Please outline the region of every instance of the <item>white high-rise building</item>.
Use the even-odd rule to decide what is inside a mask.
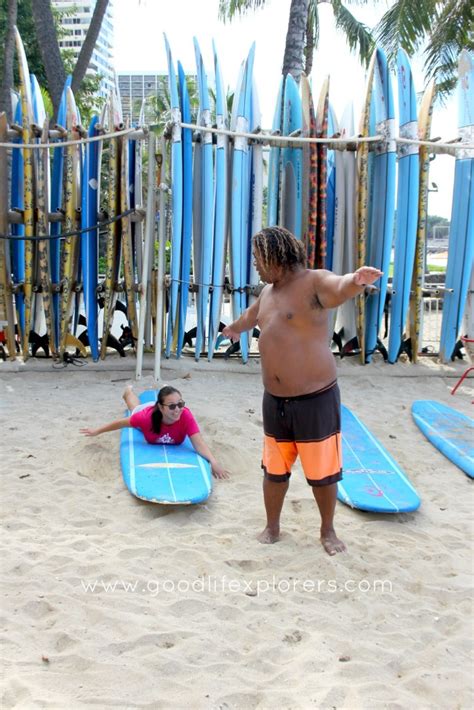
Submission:
[[[97,0],[52,0],[52,5],[58,9],[68,11],[67,16],[63,17],[61,22],[64,29],[68,33],[58,42],[61,48],[72,50],[77,59],[90,24]],[[115,87],[115,75],[113,63],[113,4],[110,0],[107,8],[89,66],[88,73],[102,76],[101,93],[107,94],[110,89]]]

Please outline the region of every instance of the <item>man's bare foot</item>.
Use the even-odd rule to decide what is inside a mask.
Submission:
[[[326,552],[331,556],[333,556],[339,552],[343,552],[346,551],[346,547],[344,543],[337,537],[334,530],[329,530],[327,531],[321,531],[321,542]]]
[[[263,531],[263,532],[258,535],[257,538],[261,543],[266,544],[273,544],[279,540],[280,534],[279,528],[271,528],[267,526]]]

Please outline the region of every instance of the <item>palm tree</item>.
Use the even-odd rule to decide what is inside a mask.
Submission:
[[[298,80],[305,60],[304,71],[308,76],[311,70],[313,50],[318,46],[319,30],[318,5],[324,2],[332,6],[336,27],[344,32],[351,51],[358,51],[361,61],[367,65],[374,47],[374,36],[387,53],[390,61],[394,64],[398,48],[404,48],[410,56],[424,46],[426,80],[435,79],[440,93],[447,94],[455,88],[457,77],[457,56],[463,47],[474,51],[474,3],[470,0],[395,0],[372,32],[367,26],[357,20],[346,6],[352,4],[363,4],[365,0],[306,0],[292,0],[282,74],[290,73]],[[220,0],[219,17],[225,21],[251,9],[255,10],[265,5],[265,0]],[[304,51],[300,49],[304,21]],[[298,28],[296,39],[290,32],[291,27]],[[374,4],[380,0],[373,0]]]
[[[311,71],[313,51],[317,47],[319,36],[319,22],[318,5],[325,2],[331,5],[333,10],[336,26],[344,32],[351,50],[358,50],[361,60],[367,65],[372,52],[374,42],[372,34],[365,24],[358,21],[346,6],[351,2],[359,4],[364,0],[347,0],[346,5],[340,0],[291,0],[290,12],[282,70],[284,76],[289,73],[298,81],[303,70],[308,76]],[[231,20],[237,14],[242,14],[251,9],[255,10],[265,5],[265,0],[219,0],[219,18],[224,21]]]
[[[33,14],[35,22],[36,33],[44,64],[48,82],[48,88],[53,104],[56,115],[60,102],[62,92],[66,78],[66,73],[64,64],[60,51],[52,7],[50,0],[32,0]],[[74,68],[72,83],[72,89],[77,92],[87,70],[107,8],[109,0],[97,0],[91,20],[87,35]]]
[[[457,61],[460,51],[464,48],[474,51],[474,5],[472,0],[395,0],[392,6],[384,15],[375,29],[377,40],[386,49],[389,59],[394,61],[398,48],[402,47],[411,56],[422,47],[425,60],[426,80],[435,79],[438,92],[445,95],[455,89],[457,78]]]
[[[13,70],[15,46],[14,33],[13,29],[17,21],[17,0],[8,0],[6,20],[6,33],[4,41],[4,48],[3,71],[0,80],[0,111],[6,111],[9,122],[11,122],[12,116],[11,89],[14,83],[13,74]]]

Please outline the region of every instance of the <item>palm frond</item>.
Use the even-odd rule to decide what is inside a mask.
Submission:
[[[305,63],[304,70],[305,74],[309,76],[312,70],[313,58],[314,50],[317,46],[319,41],[319,23],[318,4],[317,0],[309,0],[308,7],[308,16],[306,32],[306,39],[304,53],[305,57],[304,58]]]
[[[318,5],[318,0],[309,0],[308,9],[308,27],[311,27],[311,37],[313,46],[317,47],[319,40],[319,17],[317,5]]]
[[[437,82],[438,91],[442,96],[446,96],[455,88],[457,80],[457,63],[458,55],[463,48],[474,51],[474,6],[471,0],[448,0],[439,15],[425,51],[425,67],[427,80],[433,79]]]
[[[385,13],[375,29],[375,35],[377,42],[385,49],[389,62],[394,62],[399,48],[403,48],[410,56],[414,53],[429,33],[436,22],[438,0],[396,0],[392,7]]]
[[[332,0],[331,4],[333,9],[337,29],[341,29],[345,33],[347,42],[351,51],[358,51],[361,61],[368,66],[374,45],[374,38],[369,28],[363,23],[358,21],[350,11],[342,4],[341,0]]]
[[[225,23],[228,20],[232,20],[236,14],[242,15],[251,9],[256,10],[265,5],[266,0],[219,0],[218,18]]]

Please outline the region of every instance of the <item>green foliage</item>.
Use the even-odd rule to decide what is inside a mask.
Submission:
[[[46,77],[44,67],[36,37],[31,0],[18,0],[18,5],[17,26],[23,41],[31,73],[35,75],[40,85],[44,85],[46,81]],[[7,28],[7,0],[0,0],[0,40],[3,46]],[[4,58],[3,52],[0,52],[0,75],[2,74]],[[19,81],[17,65],[16,62],[14,68],[15,74],[14,80],[16,85]]]
[[[474,5],[472,0],[448,0],[444,5],[433,28],[429,43],[425,51],[427,79],[435,78],[439,94],[445,95],[453,91],[457,82],[457,67],[458,55],[463,48],[474,52]]]
[[[433,238],[434,230],[432,229],[436,226],[445,226],[450,227],[450,221],[443,217],[435,215],[428,215],[427,220],[426,226],[427,232],[427,239],[430,240]]]
[[[380,21],[376,29],[376,38],[386,50],[390,61],[394,63],[398,47],[404,48],[410,56],[422,48],[425,59],[426,82],[432,79],[436,81],[438,93],[444,97],[455,89],[457,81],[457,56],[463,48],[474,50],[474,5],[471,0],[420,0],[416,2],[409,0],[396,0]]]
[[[18,0],[17,26],[25,48],[30,73],[35,75],[40,86],[48,115],[52,116],[53,112],[52,103],[47,88],[47,79],[39,46],[37,41],[31,0]],[[86,75],[81,85],[81,89],[75,97],[80,111],[83,124],[87,125],[92,115],[99,112],[103,106],[104,100],[98,93],[102,77]],[[61,23],[62,18],[73,15],[76,9],[72,6],[70,9],[64,10],[53,9],[58,39],[64,38],[68,32]],[[4,39],[7,27],[7,0],[0,0],[0,42]],[[64,48],[61,52],[63,59],[66,73],[72,73],[74,66],[73,51]],[[19,81],[17,61],[14,63],[14,79],[16,86]],[[0,53],[0,76],[3,70],[4,53]]]
[[[91,118],[95,114],[99,114],[105,103],[105,98],[99,95],[100,85],[103,77],[99,74],[93,75],[86,74],[75,97],[80,112],[82,125],[87,126]],[[75,60],[72,50],[64,49],[61,52],[66,72],[66,74],[72,74]]]
[[[256,10],[265,5],[265,0],[220,0],[219,4],[218,17],[225,23],[227,19],[232,20],[236,14],[242,15],[246,13],[249,9]]]
[[[358,51],[362,63],[368,66],[374,47],[374,40],[370,29],[364,24],[358,21],[343,3],[339,0],[332,0],[332,5],[336,24],[336,28],[343,31],[347,42],[351,51]]]

